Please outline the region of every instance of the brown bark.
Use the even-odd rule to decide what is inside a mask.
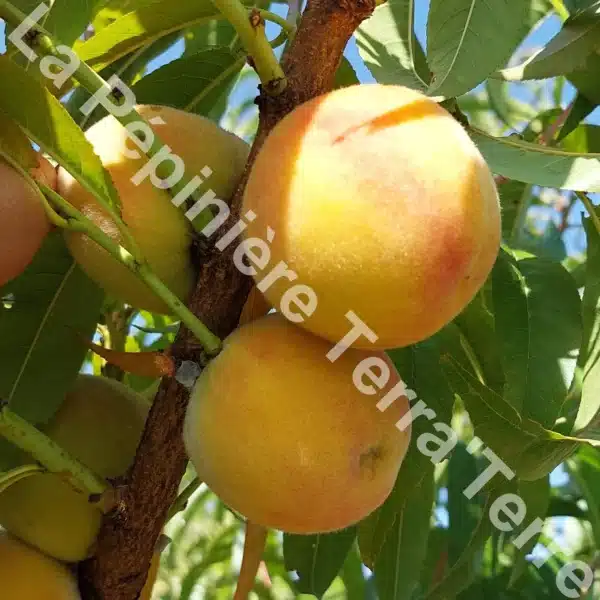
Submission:
[[[132,469],[119,491],[118,507],[105,518],[98,542],[96,556],[81,565],[80,576],[83,598],[87,600],[135,600],[143,587],[156,543],[160,535],[168,509],[174,500],[187,461],[181,432],[189,392],[174,379],[166,377],[162,382],[153,405]],[[283,68],[288,80],[287,88],[279,96],[271,97],[261,94],[257,101],[260,109],[260,123],[245,174],[232,200],[231,225],[239,215],[244,186],[256,153],[275,124],[296,106],[331,89],[336,71],[349,38],[363,19],[370,15],[375,5],[374,0],[309,0],[296,35],[283,59]],[[223,338],[235,328],[252,283],[235,268],[232,259],[235,243],[222,253],[213,248],[204,259],[197,286],[189,307],[213,332]],[[189,360],[202,363],[201,348],[186,329],[181,330],[172,349],[172,355],[177,363]]]

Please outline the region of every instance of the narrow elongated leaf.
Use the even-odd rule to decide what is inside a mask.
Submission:
[[[549,477],[545,477],[533,482],[528,482],[522,481],[518,482],[517,494],[524,502],[527,509],[526,518],[526,522],[514,530],[513,536],[519,535],[525,528],[529,524],[536,518],[545,519],[548,509],[550,497],[550,484]],[[539,538],[539,534],[537,534],[516,551],[510,579],[510,585],[514,585],[525,572],[529,563],[527,562],[526,557],[533,549]]]
[[[482,289],[455,320],[454,324],[460,332],[460,341],[467,354],[476,364],[476,369],[489,387],[498,393],[502,393],[505,379],[501,360],[501,356],[497,346],[497,339],[495,333],[494,317],[486,303],[484,290]]]
[[[571,84],[575,86],[579,92],[595,105],[600,104],[600,77],[597,76],[600,71],[600,54],[596,53],[592,53],[588,57],[584,66],[580,69],[575,70],[568,74],[567,78]]]
[[[583,124],[574,129],[569,135],[562,140],[560,146],[571,152],[591,152],[600,154],[600,126],[589,124]]]
[[[593,534],[596,544],[600,544],[600,469],[597,461],[598,451],[588,447],[582,447],[576,456],[575,456],[567,462],[568,473],[574,478],[576,484],[586,501],[588,510],[587,516],[592,528]]]
[[[587,255],[585,287],[582,302],[583,328],[583,340],[578,358],[577,365],[582,377],[581,392],[581,399],[574,425],[574,431],[580,431],[590,424],[600,410],[600,255],[600,235],[589,218],[584,223],[587,240]]]
[[[526,23],[529,17],[530,2],[522,0],[431,0],[427,29],[427,58],[433,77],[428,93],[432,95],[442,95],[448,97],[464,94],[486,79],[491,73],[506,63],[527,32]],[[481,51],[482,40],[485,40],[485,52]]]
[[[561,149],[545,147],[524,141],[515,136],[497,138],[489,135],[482,131],[470,128],[469,133],[481,152],[493,172],[509,179],[535,184],[540,186],[579,191],[600,192],[600,155],[573,153]]]
[[[165,35],[199,23],[207,22],[218,14],[216,7],[210,0],[202,0],[198,2],[172,2],[172,0],[155,0],[144,4],[135,10],[126,14],[104,28],[87,41],[76,44],[75,48],[81,59],[97,70],[103,69],[114,61],[138,48],[154,41]]]
[[[505,80],[513,81],[537,79],[542,79],[567,74],[583,66],[586,60],[596,49],[600,48],[600,3],[596,2],[594,6],[568,19],[564,24],[560,32],[541,50],[521,65],[499,71],[498,76]]]
[[[446,600],[450,598],[456,598],[461,591],[467,588],[474,579],[477,572],[477,565],[476,556],[481,553],[485,543],[492,531],[493,527],[489,517],[489,510],[495,499],[512,486],[505,482],[501,487],[490,492],[480,520],[472,534],[466,547],[460,557],[444,578],[425,595],[424,600]]]
[[[451,456],[448,467],[448,502],[447,506],[449,519],[448,538],[448,565],[453,567],[467,547],[472,536],[480,521],[483,501],[480,492],[470,499],[465,496],[464,491],[478,476],[479,470],[475,456],[468,451],[465,444],[461,440],[456,447]]]
[[[384,546],[385,540],[395,523],[406,499],[420,488],[433,471],[432,459],[420,450],[418,444],[424,442],[426,437],[434,452],[449,446],[448,453],[453,447],[453,441],[443,432],[444,426],[449,424],[454,399],[440,366],[438,342],[436,337],[410,347],[394,350],[389,353],[408,389],[413,390],[417,397],[414,402],[423,401],[436,415],[432,422],[424,418],[416,419],[412,425],[412,441],[391,494],[381,507],[359,525],[359,546],[363,562],[373,569]],[[418,580],[418,573],[413,574]]]
[[[545,476],[557,466],[583,442],[546,429],[531,419],[523,419],[509,403],[479,381],[450,357],[442,357],[443,363],[449,371],[449,377],[452,382],[455,393],[459,394],[466,407],[476,435],[497,454],[515,474],[526,480],[534,480]]]
[[[0,57],[0,79],[11,82],[13,92],[9,94],[0,94],[0,113],[6,114],[18,124],[28,136],[76,177],[86,189],[114,206],[119,206],[120,201],[111,179],[104,169],[98,157],[80,129],[57,99],[34,78],[4,55]]]
[[[423,90],[427,88],[429,77],[423,50],[414,33],[414,0],[391,0],[377,7],[373,15],[358,28],[355,35],[360,55],[375,78],[379,83],[403,85],[415,89]]]
[[[394,524],[386,537],[385,542],[375,564],[375,580],[380,599],[409,600],[420,582],[420,576],[427,552],[427,545],[435,489],[432,469],[427,476],[422,479],[414,493],[405,496],[401,501]]]
[[[201,114],[207,114],[230,84],[235,80],[245,63],[245,57],[235,53],[226,48],[210,48],[174,61],[154,71],[137,82],[132,89],[138,102],[142,104],[157,104],[170,106]]]
[[[320,599],[324,594],[340,571],[345,561],[347,555],[356,538],[356,528],[352,527],[335,533],[314,535],[298,535],[284,534],[283,548],[286,570],[296,572],[299,579],[294,583],[299,592],[313,595]]]
[[[595,108],[596,104],[588,99],[585,95],[580,92],[578,92],[567,117],[556,138],[557,142],[561,142],[565,138],[569,136],[577,127]],[[570,147],[566,147],[567,150],[581,152],[581,148],[574,149]],[[590,150],[586,148],[585,152],[589,152]]]
[[[503,398],[514,407],[522,417],[533,419],[545,427],[552,427],[561,409],[567,390],[558,361],[579,347],[581,339],[581,305],[575,281],[566,269],[557,262],[536,258],[517,261],[501,251],[492,273],[493,300],[497,335],[506,381]]]
[[[59,231],[50,234],[33,261],[23,274],[0,290],[4,303],[0,308],[0,397],[8,401],[13,410],[33,423],[44,423],[53,415],[85,357],[87,348],[80,338],[89,338],[94,330],[100,310],[103,295],[99,288],[76,266],[64,243]]]

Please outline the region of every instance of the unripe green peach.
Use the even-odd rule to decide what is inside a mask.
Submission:
[[[307,534],[341,529],[359,521],[381,505],[392,489],[410,441],[410,423],[402,430],[395,425],[408,410],[408,401],[400,389],[397,400],[384,412],[378,410],[373,380],[363,369],[370,366],[380,377],[381,397],[401,381],[393,365],[383,353],[349,348],[333,363],[327,357],[331,344],[290,323],[279,314],[270,314],[242,326],[225,340],[223,350],[202,373],[191,396],[184,427],[184,439],[189,456],[199,476],[228,505],[256,524],[289,532]]]
[[[11,166],[0,160],[0,286],[21,274],[29,264],[40,247],[50,228],[50,224],[41,199],[31,184]]]
[[[72,573],[63,565],[22,542],[3,531],[0,535],[0,587],[2,598],[9,600],[81,600],[76,581]]]
[[[351,327],[346,315],[351,310],[379,337],[374,343],[361,335],[355,346],[389,348],[409,345],[432,335],[455,317],[473,297],[490,272],[498,252],[500,237],[500,212],[496,188],[488,166],[462,126],[441,106],[419,92],[398,86],[364,84],[338,90],[311,100],[291,111],[269,134],[255,161],[245,191],[243,211],[253,210],[258,217],[246,229],[247,238],[264,237],[267,224],[275,232],[268,269],[256,268],[257,283],[281,260],[296,277],[281,277],[264,292],[273,307],[283,310],[282,295],[296,283],[310,287],[318,306],[300,325],[333,342],[341,340]]]
[[[148,409],[147,401],[125,385],[107,378],[80,375],[52,420],[44,428],[44,432],[68,452],[100,476],[111,478],[123,476],[132,463],[143,429]],[[76,491],[57,474],[45,473],[28,477],[12,485],[0,495],[0,524],[11,533],[52,557],[69,562],[81,561],[90,554],[101,523],[102,513],[91,504],[86,496]]]
[[[194,278],[194,271],[191,261],[192,228],[182,209],[174,206],[167,191],[156,187],[148,177],[137,185],[131,179],[148,163],[147,159],[115,117],[107,116],[89,129],[85,134],[112,178],[122,203],[122,217],[152,269],[181,300],[187,300]],[[238,137],[222,129],[206,118],[169,107],[143,105],[137,107],[139,114],[152,123],[152,129],[171,150],[183,160],[185,172],[190,178],[197,175],[206,180],[199,189],[201,194],[211,190],[220,198],[227,201],[232,193],[243,170],[248,152],[248,145]],[[83,269],[109,293],[136,307],[161,313],[168,312],[168,308],[145,284],[84,234],[69,232],[66,237],[71,252]],[[122,241],[113,221],[86,190],[66,171],[61,168],[58,175],[58,192],[91,219],[115,241]],[[207,166],[213,171],[207,179],[201,172]],[[136,130],[133,134],[140,137],[140,132]]]

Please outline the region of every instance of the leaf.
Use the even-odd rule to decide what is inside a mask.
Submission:
[[[354,85],[360,83],[357,75],[349,60],[343,56],[335,75],[334,85],[334,89],[337,89]]]
[[[533,482],[519,481],[518,486],[517,495],[522,499],[527,509],[526,516],[526,522],[513,531],[513,539],[521,533],[525,528],[529,524],[537,518],[544,520],[546,516],[548,509],[550,497],[550,484],[549,477],[545,477]],[[534,549],[540,534],[536,534],[520,548],[516,549],[513,565],[510,578],[509,587],[514,586],[527,568],[529,564],[525,557]]]
[[[119,58],[168,34],[196,24],[207,22],[218,14],[218,10],[211,1],[205,0],[198,2],[174,2],[170,0],[153,0],[152,2],[144,3],[136,10],[129,12],[101,30],[89,40],[76,44],[74,49],[82,59],[97,71],[103,69]]]
[[[580,93],[596,106],[600,104],[600,78],[597,76],[600,71],[600,54],[594,53],[589,55],[584,66],[580,69],[575,70],[568,74],[567,78],[571,84],[575,86]]]
[[[560,145],[563,148],[571,152],[579,152],[583,153],[588,152],[600,153],[600,125],[584,124],[577,127],[563,139]]]
[[[448,466],[447,478],[448,502],[447,506],[449,522],[448,535],[448,564],[451,568],[458,560],[467,547],[472,536],[482,516],[482,500],[481,493],[476,494],[473,498],[467,498],[463,492],[480,475],[475,456],[468,451],[465,443],[461,441],[457,445],[451,456]]]
[[[583,66],[588,56],[600,47],[600,2],[596,2],[594,6],[567,19],[559,33],[543,48],[522,64],[501,71],[496,75],[507,81],[516,81],[548,78],[567,74]]]
[[[154,71],[137,82],[132,88],[137,100],[141,104],[160,104],[200,114],[207,114],[228,86],[235,80],[245,63],[245,57],[234,53],[227,48],[210,48],[174,61]]]
[[[109,176],[105,171],[98,157],[80,129],[57,99],[35,79],[31,77],[3,54],[0,58],[0,79],[11,82],[12,89],[19,92],[7,94],[0,94],[0,113],[4,113],[14,120],[32,140],[68,170],[89,191],[115,207],[120,205],[119,197]]]
[[[522,479],[533,480],[543,477],[551,471],[576,449],[585,440],[577,440],[543,428],[540,424],[530,419],[522,419],[514,408],[502,397],[483,384],[449,356],[442,356],[442,361],[449,373],[455,393],[459,394],[467,410],[476,435],[515,473]]]
[[[495,499],[501,495],[510,485],[505,482],[499,489],[493,490],[490,493],[477,526],[469,540],[468,544],[458,560],[448,572],[441,582],[436,585],[424,596],[424,600],[446,600],[450,598],[454,598],[472,582],[476,575],[476,563],[475,557],[482,552],[485,543],[491,533],[493,528],[489,518],[489,510]]]
[[[546,147],[523,141],[513,136],[496,138],[480,130],[470,128],[469,133],[483,155],[490,168],[493,172],[506,178],[547,187],[579,191],[600,192],[600,155],[596,154],[571,153],[561,149]]]
[[[502,393],[505,379],[500,354],[498,349],[495,331],[494,316],[486,304],[484,289],[481,290],[461,313],[455,318],[454,323],[459,332],[461,345],[468,355],[476,364],[475,371],[480,373],[487,386],[497,392]]]
[[[582,301],[583,338],[576,366],[581,373],[581,398],[574,426],[574,432],[581,431],[591,423],[600,410],[600,276],[600,235],[589,218],[584,220],[584,225],[587,241],[587,256],[585,286]]]
[[[45,1],[45,5],[51,8],[40,21],[44,28],[59,42],[70,47],[73,43],[85,30],[88,25],[105,2],[105,0],[59,0],[53,2]],[[11,3],[24,13],[28,15],[40,4],[40,0],[13,0]]]
[[[363,22],[355,34],[359,53],[374,77],[380,83],[402,85],[413,89],[426,90],[429,77],[423,51],[414,33],[414,0],[389,0],[376,8],[372,16]]]
[[[600,544],[600,469],[598,468],[597,459],[598,451],[588,447],[582,447],[578,453],[567,462],[567,468],[569,473],[574,479],[576,484],[586,501],[588,512],[587,518],[591,524],[594,540],[596,545]]]
[[[42,424],[48,421],[60,405],[67,390],[83,362],[87,349],[81,342],[81,336],[89,338],[94,331],[103,298],[102,292],[75,264],[65,245],[61,233],[57,231],[50,234],[30,265],[23,274],[2,288],[0,293],[6,302],[0,306],[0,364],[0,397],[8,400],[12,409],[24,418],[35,424]]]
[[[376,560],[374,571],[377,590],[381,599],[409,600],[420,582],[420,576],[427,552],[427,545],[435,490],[433,472],[430,468],[428,475],[420,481],[414,492],[401,498],[397,513],[396,520],[387,535],[383,547]]]
[[[580,346],[581,334],[581,304],[576,284],[569,272],[559,263],[539,258],[525,259],[517,262],[505,252],[501,252],[492,271],[492,290],[496,331],[505,377],[504,400],[513,406],[520,415],[538,422],[545,427],[552,427],[560,412],[567,390],[558,361]]]
[[[498,189],[500,201],[502,218],[502,235],[505,240],[512,245],[519,235],[523,226],[524,217],[523,212],[525,212],[532,193],[531,185],[515,180],[506,180]]]
[[[428,93],[448,97],[459,96],[469,91],[483,81],[498,68],[506,63],[527,32],[526,22],[529,18],[530,2],[523,0],[505,0],[501,1],[477,0],[431,0],[427,26],[427,58],[433,77]],[[482,43],[485,39],[485,51],[482,53]]]
[[[340,571],[356,537],[356,527],[351,527],[334,533],[311,535],[300,535],[284,534],[283,548],[285,564],[288,571],[295,571],[299,578],[295,583],[299,592],[311,594],[318,598],[322,597]]]
[[[416,419],[412,425],[411,443],[406,457],[403,462],[393,490],[383,505],[363,521],[359,527],[359,547],[363,561],[368,567],[373,568],[384,546],[386,538],[396,522],[405,500],[417,490],[433,471],[433,464],[430,457],[422,453],[417,446],[417,441],[421,435],[427,433],[445,440],[434,427],[434,423],[449,423],[454,399],[440,366],[439,357],[438,338],[435,337],[410,347],[394,350],[388,353],[393,361],[408,389],[413,390],[417,395],[418,400],[423,402],[437,414],[433,423],[424,418]]]
[[[561,142],[565,138],[569,136],[577,127],[596,107],[596,103],[592,102],[584,95],[580,92],[578,92],[567,117],[556,138],[556,142]],[[582,151],[581,147],[576,149],[568,146],[565,148],[571,151]],[[589,149],[585,149],[584,152],[589,152]]]

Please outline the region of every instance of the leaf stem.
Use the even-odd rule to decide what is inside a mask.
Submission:
[[[210,331],[167,287],[154,273],[146,262],[135,258],[126,248],[118,244],[62,197],[44,184],[40,184],[47,198],[66,216],[67,228],[71,230],[83,233],[102,247],[112,256],[144,281],[149,288],[172,310],[196,337],[210,356],[218,354],[221,348],[221,340]]]
[[[106,481],[99,477],[78,461],[72,457],[68,453],[52,440],[27,421],[9,409],[8,404],[5,400],[0,405],[0,434],[6,439],[29,454],[49,471],[57,473],[64,478],[75,488],[82,492],[89,494],[103,494],[109,487]]]
[[[264,13],[257,9],[251,11],[249,15],[246,7],[238,0],[211,0],[214,4],[235,29],[245,49],[252,58],[255,69],[261,81],[265,92],[272,95],[277,95],[285,89],[287,82],[283,71],[265,34],[264,19]],[[290,26],[284,19],[275,21],[276,15],[269,13],[269,20],[273,20],[286,29]]]

